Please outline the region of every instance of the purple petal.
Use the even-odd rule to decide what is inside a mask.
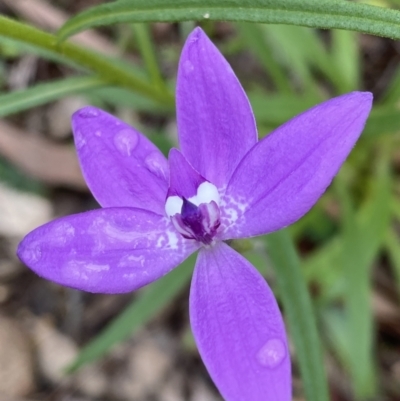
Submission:
[[[190,315],[192,328],[200,354],[213,380],[225,399],[231,401],[287,401],[291,400],[291,375],[289,351],[283,321],[276,300],[264,279],[252,265],[238,253],[222,242],[211,248],[201,250],[196,265],[191,287],[190,302]]]
[[[168,187],[168,165],[166,159],[154,144],[133,128],[108,113],[94,107],[85,107],[74,114],[72,120],[75,142],[82,170],[87,184],[100,205],[104,207],[137,207],[163,214],[164,205]]]
[[[40,276],[63,285],[91,292],[112,293],[121,293],[135,290],[163,276],[188,257],[198,247],[194,241],[185,240],[166,218],[145,210],[130,208],[106,208],[61,218],[44,225],[29,233],[20,244],[17,252],[20,259]]]
[[[196,196],[198,187],[206,180],[197,173],[193,168],[179,150],[175,149],[171,149],[169,156],[170,180],[170,186],[168,192],[168,196],[172,196],[176,195],[182,197],[188,198]]]
[[[277,129],[251,149],[239,165],[228,185],[225,196],[222,220],[224,225],[229,227],[224,234],[224,238],[236,238],[263,234],[274,231],[293,223],[305,214],[314,204],[326,189],[353,147],[363,129],[372,105],[372,95],[367,92],[353,92],[325,102],[299,115]]]
[[[232,173],[243,156],[257,142],[257,132],[251,108],[247,98],[240,84],[230,66],[207,36],[200,28],[196,28],[187,39],[180,59],[177,83],[177,115],[180,146],[183,154],[194,168],[206,179],[220,188],[226,185]]]

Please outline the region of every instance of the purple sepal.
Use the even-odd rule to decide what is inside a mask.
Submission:
[[[120,293],[133,291],[163,276],[183,261],[199,247],[194,240],[187,240],[177,233],[169,219],[146,210],[131,208],[106,208],[61,218],[39,227],[27,235],[18,247],[18,257],[40,276],[63,285],[91,292],[108,293]]]
[[[247,97],[229,64],[214,45],[200,28],[196,28],[188,37],[182,52],[179,64],[176,95],[177,99],[177,115],[179,142],[182,153],[193,167],[204,177],[219,188],[225,187],[232,173],[243,156],[257,142],[257,132],[254,117]]]
[[[224,239],[247,237],[273,232],[293,223],[304,215],[313,206],[329,185],[353,147],[364,127],[372,105],[372,95],[367,92],[354,92],[331,99],[318,105],[294,118],[274,131],[250,150],[239,164],[228,185],[225,195],[226,210],[233,209],[238,217],[224,234]]]
[[[291,401],[291,374],[289,350],[284,325],[279,308],[272,292],[264,279],[248,261],[227,245],[221,242],[209,249],[200,249],[191,286],[190,301],[190,317],[193,333],[201,356],[212,378],[226,401]]]
[[[91,106],[78,111],[73,115],[72,124],[77,152],[85,180],[94,196],[102,207],[137,207],[152,211],[160,214],[164,214],[164,204],[168,186],[169,175],[167,159],[154,144],[132,127],[106,112]]]

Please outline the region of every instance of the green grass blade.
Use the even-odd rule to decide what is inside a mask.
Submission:
[[[90,94],[99,97],[101,101],[109,105],[126,107],[138,111],[143,111],[151,113],[156,113],[160,115],[173,115],[175,109],[173,104],[167,105],[158,103],[135,92],[119,87],[104,87],[90,90]]]
[[[97,77],[73,77],[36,85],[26,89],[4,94],[0,94],[0,117],[3,117],[12,114],[62,98],[71,94],[82,92],[104,86],[105,84],[103,80]]]
[[[137,23],[139,24],[133,24],[132,27],[142,56],[146,66],[147,70],[152,82],[157,86],[161,88],[165,89],[165,84],[162,78],[161,72],[159,68],[155,51],[150,35],[149,26],[145,24]]]
[[[355,90],[359,87],[360,77],[359,75],[361,70],[360,63],[358,37],[357,33],[343,30],[332,30],[332,48],[330,64],[333,71],[339,78],[337,87],[339,91],[343,93]]]
[[[263,29],[259,24],[241,23],[239,25],[240,32],[247,48],[251,50],[261,63],[267,73],[271,78],[279,92],[289,94],[294,92],[294,88],[291,87],[287,72],[277,61],[267,42],[264,37]]]
[[[348,195],[345,189],[341,188],[340,192],[341,204],[343,211],[343,238],[342,261],[346,283],[345,300],[347,316],[347,335],[349,355],[349,366],[354,389],[357,399],[362,399],[372,397],[376,391],[376,384],[373,360],[372,359],[373,321],[371,307],[371,287],[369,270],[369,266],[361,262],[363,249],[356,221],[355,214]]]
[[[316,80],[313,76],[313,72],[318,69],[330,78],[333,77],[334,82],[338,79],[336,75],[332,74],[332,68],[326,48],[324,46],[320,37],[315,30],[298,26],[278,25],[263,25],[263,30],[267,40],[270,44],[273,50],[275,57],[281,59],[290,73],[290,76],[296,77],[295,82],[300,83],[306,93],[318,94],[319,90]]]
[[[190,279],[193,269],[196,255],[192,255],[178,267],[164,277],[153,283],[147,288],[142,291],[126,309],[105,328],[102,332],[83,348],[75,361],[67,369],[70,374],[83,366],[101,357],[114,345],[126,339],[151,319],[167,305],[171,302],[174,297],[183,289]]]
[[[340,0],[184,0],[125,0],[100,5],[87,10],[70,19],[59,31],[59,39],[63,40],[72,35],[92,27],[123,22],[151,22],[162,21],[166,22],[192,20],[219,20],[299,25],[317,28],[335,28],[351,30],[400,40],[400,11]]]
[[[388,230],[385,242],[385,247],[388,253],[389,258],[393,267],[393,271],[396,281],[398,292],[400,295],[400,256],[399,237],[398,233],[392,228]]]
[[[295,346],[307,400],[312,401],[329,401],[327,381],[323,367],[320,339],[318,335],[314,313],[311,301],[294,244],[286,230],[281,230],[265,237],[268,253],[272,261],[277,279],[278,288],[285,311],[290,333]]]
[[[372,351],[374,336],[374,329],[371,305],[371,270],[372,264],[384,240],[389,223],[390,215],[390,185],[388,156],[384,155],[379,165],[371,200],[368,205],[369,213],[365,215],[367,219],[368,226],[358,224],[351,202],[349,194],[338,179],[336,183],[339,189],[341,203],[343,210],[343,236],[342,259],[343,272],[346,284],[345,289],[345,303],[347,315],[350,372],[353,378],[354,389],[357,398],[364,399],[374,396],[376,392],[376,376]]]
[[[308,95],[304,96],[296,94],[284,94],[286,93],[269,94],[260,90],[253,90],[247,92],[254,113],[256,118],[257,122],[265,124],[275,128],[287,121],[291,118],[322,101],[323,99]],[[261,132],[259,133],[262,135],[265,133]]]
[[[310,94],[304,95],[280,93],[272,94],[258,90],[250,90],[247,93],[255,115],[258,122],[274,128],[284,123],[298,114],[312,107],[326,99]],[[361,138],[362,139],[376,140],[378,136],[385,135],[392,135],[398,132],[400,125],[400,114],[397,106],[390,104],[378,105],[372,110]]]

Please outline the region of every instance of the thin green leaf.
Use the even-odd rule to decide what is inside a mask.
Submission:
[[[258,90],[253,90],[247,92],[254,113],[258,122],[266,124],[272,127],[278,126],[307,109],[319,103],[322,99],[312,96],[301,96],[293,94],[271,94]]]
[[[281,230],[265,237],[268,253],[272,261],[277,279],[278,288],[285,311],[292,339],[295,345],[297,355],[303,380],[307,401],[329,401],[327,382],[323,366],[321,347],[316,325],[314,313],[311,301],[294,244],[286,230]]]
[[[353,377],[354,388],[357,398],[366,398],[376,395],[376,382],[372,349],[374,333],[373,318],[371,307],[371,266],[384,240],[390,217],[390,194],[389,159],[386,151],[379,165],[372,198],[368,205],[369,212],[366,219],[367,226],[358,223],[353,208],[349,194],[340,180],[336,180],[336,185],[340,189],[339,193],[343,210],[343,236],[342,263],[346,280],[345,301],[348,327],[350,371]]]
[[[370,301],[371,289],[369,266],[362,263],[362,253],[364,249],[362,245],[357,225],[354,211],[348,194],[344,188],[341,188],[340,193],[341,203],[343,211],[343,238],[342,261],[346,283],[345,299],[347,316],[347,329],[350,370],[357,399],[362,398],[362,399],[372,397],[376,391],[376,384],[374,366],[372,356],[373,326],[373,321]],[[339,187],[339,181],[336,181],[336,186]]]
[[[385,247],[388,253],[389,259],[390,259],[397,285],[398,292],[400,295],[400,253],[399,240],[399,236],[395,230],[392,228],[388,230],[385,242]]]
[[[190,257],[178,267],[164,277],[155,282],[141,292],[126,309],[105,328],[102,332],[83,348],[77,358],[67,369],[70,374],[83,366],[101,357],[114,345],[126,339],[130,336],[150,320],[166,306],[170,303],[175,296],[181,291],[188,282],[191,276],[193,270],[195,259],[195,255]]]
[[[25,24],[0,16],[0,35],[25,43],[45,51],[65,58],[97,74],[110,84],[115,84],[138,92],[160,103],[169,104],[173,103],[173,96],[169,93],[154,86],[144,80],[137,72],[133,66],[128,65],[121,60],[110,58],[102,54],[94,52],[83,47],[67,42],[58,44],[55,36]]]
[[[317,96],[308,94],[307,96],[303,95],[293,94],[289,95],[284,93],[271,94],[258,89],[248,91],[247,93],[255,115],[258,122],[273,128],[277,127],[305,110],[314,106],[325,99]],[[377,105],[372,111],[360,140],[367,139],[376,140],[377,136],[392,134],[396,133],[400,131],[400,115],[399,108],[395,105],[387,104],[389,105]]]
[[[398,133],[400,130],[400,115],[399,110],[397,106],[388,104],[387,106],[378,106],[374,108],[368,120],[365,128],[362,137],[366,139],[369,138],[376,140],[377,136],[381,135]]]
[[[290,81],[285,70],[277,61],[269,47],[269,46],[264,37],[263,31],[261,25],[246,23],[238,24],[242,36],[245,42],[246,47],[252,51],[255,57],[257,57],[262,64],[266,71],[272,79],[279,91],[284,93],[289,94],[294,92],[294,88],[291,88]]]
[[[153,83],[157,86],[165,90],[165,84],[162,77],[158,64],[156,56],[154,47],[151,39],[148,25],[139,23],[137,24],[133,24],[132,26],[140,51],[148,71],[150,77]]]
[[[371,193],[356,215],[357,234],[363,250],[357,265],[367,266],[365,270],[368,270],[383,244],[385,238],[385,234],[389,223],[389,190],[390,184],[387,177],[381,175],[380,168],[379,172],[373,181],[375,185],[371,188]],[[305,259],[302,264],[307,281],[319,283],[320,291],[320,297],[325,302],[342,297],[345,292],[346,284],[345,274],[343,263],[343,249],[345,245],[345,240],[342,234],[336,236]]]
[[[318,93],[317,81],[313,78],[313,67],[319,66],[324,58],[326,58],[326,53],[325,49],[313,30],[304,27],[283,25],[271,25],[262,25],[264,35],[266,40],[270,45],[275,58],[285,65],[286,69],[290,72],[289,76],[293,77],[297,87],[301,88],[307,93],[312,93],[315,97]]]
[[[68,95],[85,91],[92,89],[101,87],[105,85],[103,80],[97,77],[73,77],[46,83],[38,84],[30,88],[9,93],[0,94],[0,117],[2,117],[28,109],[37,106],[42,105]]]
[[[358,37],[357,33],[341,30],[332,30],[332,48],[330,64],[334,73],[339,77],[339,83],[338,88],[340,92],[346,92],[354,90],[359,87],[360,78],[359,76],[360,70]]]
[[[119,87],[101,87],[103,88],[93,89],[90,92],[91,94],[99,97],[104,102],[109,105],[127,107],[139,111],[145,111],[150,113],[154,113],[166,115],[174,113],[174,104],[161,104],[130,90]]]
[[[340,0],[184,0],[124,0],[100,5],[89,9],[68,20],[59,32],[59,39],[63,40],[72,35],[92,27],[123,22],[151,22],[162,21],[166,22],[190,20],[219,20],[299,25],[317,28],[335,28],[351,30],[400,40],[400,11]]]
[[[346,317],[343,311],[337,308],[330,306],[331,307],[321,309],[320,314],[323,326],[324,336],[327,340],[328,344],[332,348],[334,353],[339,359],[341,363],[345,368],[350,369],[350,365],[349,356],[350,354],[348,336],[348,327]]]
[[[381,102],[385,104],[391,104],[396,105],[398,102],[400,98],[400,69],[398,66],[396,70],[396,71],[393,75],[389,84],[385,86],[385,91],[382,97]]]

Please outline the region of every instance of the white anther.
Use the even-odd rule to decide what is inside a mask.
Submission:
[[[183,201],[179,196],[172,196],[168,197],[166,202],[165,207],[166,214],[170,217],[171,217],[178,213],[180,214],[182,209]]]
[[[213,201],[218,205],[219,205],[220,198],[218,190],[215,185],[212,184],[206,181],[205,180],[197,189],[197,194],[194,196],[188,199],[189,201],[197,206],[204,203],[209,203]]]

